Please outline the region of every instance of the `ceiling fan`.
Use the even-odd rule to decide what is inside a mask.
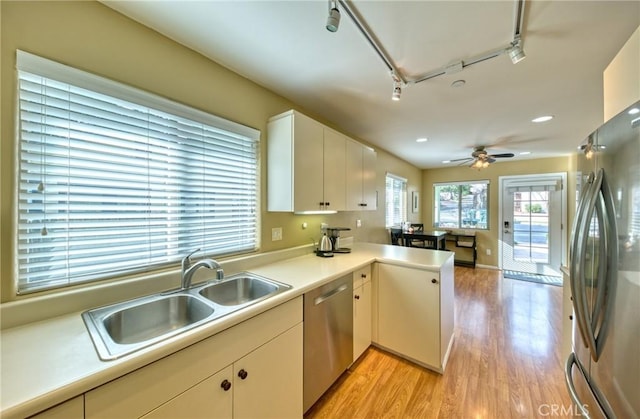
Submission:
[[[488,167],[490,163],[494,163],[496,158],[509,158],[514,157],[513,153],[490,154],[486,151],[485,146],[475,146],[472,153],[471,152],[471,157],[453,160],[449,162],[461,162],[460,165],[464,164],[470,161],[472,161],[469,167],[474,168],[480,169]]]

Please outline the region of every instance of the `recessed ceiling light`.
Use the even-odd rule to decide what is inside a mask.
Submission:
[[[518,154],[523,155],[528,155],[532,153],[528,151],[524,151],[526,152],[521,152]]]
[[[546,116],[542,116],[532,119],[532,122],[536,123],[540,123],[549,121],[553,119],[555,117],[551,115],[544,115]]]
[[[442,163],[449,163],[452,161],[448,160],[443,160]]]
[[[640,109],[636,108],[633,108],[628,111],[628,114],[633,115],[639,113],[640,113]]]
[[[416,142],[420,143],[427,142],[428,140],[428,138],[422,137],[424,138],[420,138],[416,139]]]
[[[451,87],[457,88],[462,87],[466,84],[466,81],[464,80],[457,80],[453,82],[452,81]]]
[[[532,122],[537,123],[547,122],[548,121],[554,118],[554,117],[550,115],[545,115],[547,116],[542,116],[532,119]]]

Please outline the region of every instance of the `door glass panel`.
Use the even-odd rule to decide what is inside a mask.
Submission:
[[[514,260],[520,262],[549,263],[549,191],[520,191],[514,193],[513,206],[513,233],[514,237],[513,250],[513,256]]]

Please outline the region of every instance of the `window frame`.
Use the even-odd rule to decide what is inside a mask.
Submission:
[[[474,180],[472,181],[440,182],[433,184],[433,227],[439,229],[454,229],[477,230],[490,230],[490,180]],[[481,227],[470,225],[463,225],[464,215],[463,201],[462,199],[463,195],[462,190],[465,187],[472,187],[475,185],[486,185],[486,195],[484,199],[485,203],[484,216],[486,226]],[[438,187],[457,186],[458,190],[457,215],[457,226],[440,225],[443,223],[439,219],[441,211],[439,207],[440,201],[438,194]]]
[[[385,176],[385,228],[391,228],[389,227],[399,226],[402,222],[407,221],[408,212],[407,203],[407,192],[408,182],[406,178],[387,172]],[[401,186],[400,191],[399,202],[400,208],[398,209],[400,220],[391,219],[391,224],[389,224],[389,220],[388,211],[390,207],[389,196],[389,191],[387,187],[388,182],[390,179],[394,182],[400,182]],[[394,188],[392,188],[391,194],[393,194]]]
[[[16,269],[15,292],[19,295],[54,289],[61,289],[82,284],[96,284],[103,280],[118,278],[142,272],[151,272],[162,269],[179,261],[185,254],[177,254],[160,263],[132,266],[103,274],[82,276],[79,280],[69,279],[44,280],[29,284],[25,274],[20,273],[25,265],[20,259],[31,257],[21,249],[20,232],[24,225],[20,218],[20,211],[30,207],[28,202],[21,206],[20,196],[21,192],[23,134],[21,112],[20,92],[21,86],[20,76],[22,72],[53,80],[109,97],[200,124],[218,131],[244,138],[254,145],[250,148],[252,157],[250,161],[256,165],[252,166],[250,178],[255,186],[255,192],[252,199],[252,223],[255,227],[254,236],[249,239],[253,246],[243,246],[245,250],[225,253],[215,253],[215,247],[211,247],[208,253],[201,252],[196,256],[211,255],[224,256],[234,254],[249,254],[259,250],[261,237],[260,226],[261,203],[260,196],[260,131],[256,129],[228,120],[142,90],[89,73],[22,51],[16,50],[16,82],[17,95],[16,99],[17,121],[15,140],[16,146],[15,197],[16,224],[13,230],[14,240],[14,258]],[[210,143],[202,137],[203,147],[209,147]]]

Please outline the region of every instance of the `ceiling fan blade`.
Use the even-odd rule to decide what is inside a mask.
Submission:
[[[494,158],[510,158],[515,156],[515,154],[513,153],[502,153],[500,154],[493,154],[489,155],[489,157]]]
[[[464,161],[468,161],[473,159],[469,157],[465,158],[463,158],[457,159],[449,160],[450,163]]]
[[[493,158],[491,158],[496,156],[489,156],[484,160],[489,163],[494,163],[496,160]]]

